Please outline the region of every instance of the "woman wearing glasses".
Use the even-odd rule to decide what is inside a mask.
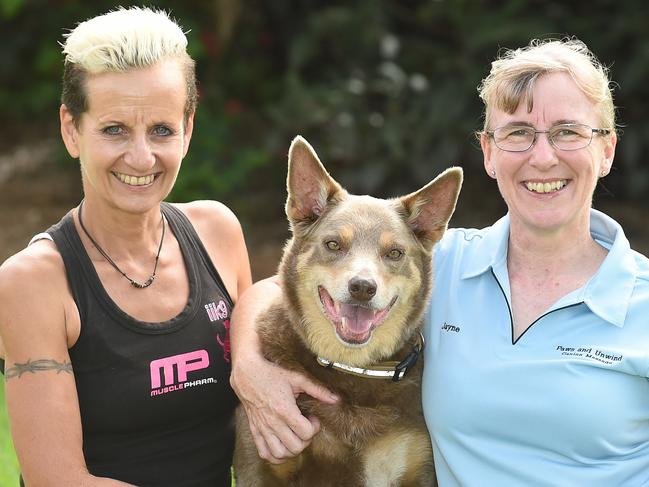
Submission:
[[[612,97],[606,71],[581,41],[533,42],[525,48],[503,53],[479,88],[485,107],[485,124],[480,136],[486,172],[495,180],[508,208],[508,214],[486,229],[450,229],[435,248],[435,286],[425,326],[426,343],[423,391],[424,411],[433,443],[438,480],[442,487],[483,485],[530,486],[649,486],[649,259],[631,250],[620,225],[591,206],[594,189],[611,168],[617,142]],[[289,398],[272,394],[261,378],[299,393],[306,379],[279,373],[254,353],[252,327],[245,325],[262,305],[248,305],[262,291],[268,296],[272,283],[258,284],[240,303],[233,352],[233,384],[256,425],[259,453],[276,462],[308,442],[318,423],[299,423]]]

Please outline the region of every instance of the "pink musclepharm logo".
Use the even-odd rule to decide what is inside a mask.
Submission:
[[[151,389],[161,388],[161,377],[160,370],[163,370],[164,380],[164,385],[168,386],[172,385],[176,382],[180,383],[187,381],[187,373],[193,371],[203,369],[209,367],[209,357],[206,350],[195,351],[155,360],[150,363],[151,383]],[[177,381],[174,381],[174,366],[176,366],[177,372]]]

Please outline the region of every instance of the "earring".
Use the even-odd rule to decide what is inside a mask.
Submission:
[[[494,177],[496,176],[496,174],[495,170],[492,170],[491,172],[491,176]]]
[[[603,177],[607,175],[607,171],[606,170],[602,170],[600,176]]]

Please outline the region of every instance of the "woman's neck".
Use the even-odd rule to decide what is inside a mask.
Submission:
[[[539,273],[539,277],[548,273],[557,275],[590,276],[595,272],[607,254],[606,250],[594,241],[590,233],[590,219],[584,221],[577,222],[568,229],[562,228],[557,230],[531,229],[514,221],[511,222],[508,248],[508,267],[510,271]]]
[[[160,240],[162,226],[160,208],[155,208],[145,214],[131,214],[124,212],[119,212],[96,203],[89,198],[83,201],[83,224],[95,240],[100,243],[113,259],[122,259],[131,256],[155,254]],[[80,215],[77,210],[77,224]]]

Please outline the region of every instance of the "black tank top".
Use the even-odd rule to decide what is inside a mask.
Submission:
[[[230,486],[230,469],[234,440],[233,413],[237,400],[229,384],[230,365],[229,320],[233,303],[220,277],[192,225],[181,211],[169,204],[162,202],[162,210],[180,246],[189,279],[189,299],[184,309],[175,317],[162,323],[147,323],[136,320],[117,307],[103,287],[77,233],[70,213],[48,231],[63,258],[69,284],[80,314],[81,326],[79,339],[69,351],[78,394],[83,432],[83,449],[89,473],[129,482],[139,486]]]

